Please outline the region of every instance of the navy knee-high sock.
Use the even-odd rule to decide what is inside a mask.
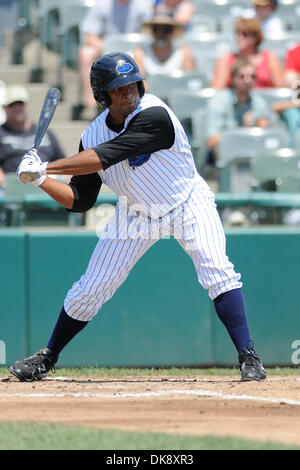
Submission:
[[[234,289],[218,296],[214,301],[216,311],[219,318],[226,328],[239,354],[244,347],[252,347],[249,330],[244,299],[240,289]]]
[[[71,318],[65,311],[63,307],[58,318],[47,346],[52,352],[54,356],[58,356],[64,348],[82,329],[86,327],[89,322],[82,321]]]

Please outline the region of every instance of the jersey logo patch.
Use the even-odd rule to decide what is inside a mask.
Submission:
[[[133,67],[130,63],[126,63],[125,60],[122,59],[117,62],[117,65],[116,70],[118,74],[123,74],[128,73],[133,70]]]
[[[149,153],[145,154],[143,154],[139,156],[133,157],[131,157],[127,160],[129,160],[129,165],[133,167],[137,166],[141,166],[143,164],[149,159],[151,154]]]

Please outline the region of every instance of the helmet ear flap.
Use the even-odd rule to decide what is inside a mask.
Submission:
[[[95,101],[103,108],[110,106],[111,102],[111,100],[108,93],[107,92],[102,90],[100,92],[100,85],[95,82],[92,85],[92,89]]]
[[[144,82],[142,81],[141,81],[137,82],[137,83],[139,94],[139,96],[142,97],[145,93],[145,89]]]

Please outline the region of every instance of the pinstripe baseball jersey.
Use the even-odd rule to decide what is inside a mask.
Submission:
[[[137,108],[128,116],[120,133],[115,132],[108,127],[106,122],[109,111],[108,109],[101,114],[87,127],[82,136],[82,149],[92,148],[113,139],[124,132],[137,114],[152,107],[163,107],[167,112],[173,124],[175,137],[173,145],[167,149],[159,150],[149,155],[143,155],[144,161],[140,164],[135,166],[129,159],[120,162],[104,170],[98,171],[102,181],[119,196],[126,196],[128,205],[139,204],[150,215],[155,218],[168,213],[187,199],[196,182],[207,186],[203,179],[198,175],[189,143],[181,124],[170,108],[156,96],[146,93],[139,101]]]
[[[240,274],[235,272],[233,265],[226,256],[224,231],[217,211],[213,192],[197,172],[188,140],[180,123],[170,108],[158,98],[149,93],[140,98],[137,108],[127,118],[121,129],[114,127],[110,120],[109,110],[105,111],[90,124],[82,135],[81,144],[82,149],[94,148],[101,161],[103,169],[95,174],[72,177],[74,194],[78,193],[75,209],[79,209],[78,201],[89,199],[88,203],[84,202],[80,210],[86,210],[93,205],[101,186],[101,180],[120,196],[115,213],[102,233],[84,275],[72,286],[65,299],[64,307],[69,316],[79,320],[89,321],[114,294],[116,290],[125,280],[135,264],[156,241],[165,235],[174,236],[193,261],[199,281],[213,299],[224,292],[241,287]],[[139,216],[141,206],[148,217]],[[165,133],[171,133],[171,138],[164,138]],[[153,142],[152,134],[158,142]],[[123,208],[123,195],[126,202]],[[91,189],[87,198],[88,187]],[[135,156],[134,150],[140,153]],[[137,206],[136,213],[132,210]]]

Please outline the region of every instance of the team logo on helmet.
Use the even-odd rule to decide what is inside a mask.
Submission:
[[[117,62],[117,65],[116,70],[118,74],[123,74],[128,73],[133,70],[133,66],[129,63],[125,62],[126,61],[122,59]]]

